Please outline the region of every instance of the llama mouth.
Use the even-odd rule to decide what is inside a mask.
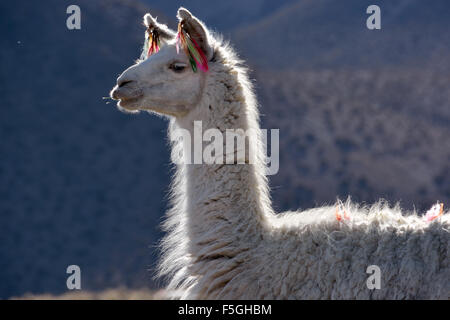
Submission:
[[[123,108],[128,108],[134,105],[140,100],[142,96],[136,96],[138,97],[127,98],[123,98],[119,99],[118,103],[118,107],[119,106]]]
[[[115,100],[119,102],[116,104],[120,107],[127,109],[134,105],[141,99],[143,95],[141,90],[136,88],[129,88],[129,86],[125,86],[120,87],[116,86],[117,87],[114,87],[110,94],[110,97]]]

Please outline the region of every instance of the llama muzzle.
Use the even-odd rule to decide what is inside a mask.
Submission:
[[[118,80],[118,84],[112,89],[110,93],[110,97],[115,100],[120,100],[124,102],[129,100],[129,102],[138,100],[143,95],[141,89],[136,87],[135,82],[133,81],[127,81],[119,82]]]

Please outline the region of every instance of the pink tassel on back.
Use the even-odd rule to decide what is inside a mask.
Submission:
[[[336,218],[338,221],[342,221],[342,219],[349,220],[350,220],[350,216],[348,215],[346,211],[343,207],[343,206],[342,202],[338,201],[340,202],[336,204],[336,209],[335,214]],[[343,211],[343,215],[342,216],[341,211]]]
[[[442,215],[444,210],[443,209],[444,204],[439,202],[434,205],[427,211],[425,216],[426,220],[430,222]]]

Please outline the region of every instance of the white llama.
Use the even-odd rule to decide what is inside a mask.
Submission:
[[[449,227],[450,219],[448,212],[430,222],[416,214],[403,215],[399,207],[392,208],[383,202],[367,207],[361,207],[350,202],[298,212],[274,213],[271,206],[262,147],[257,147],[257,156],[252,164],[177,164],[172,190],[172,209],[168,212],[164,227],[167,233],[162,243],[162,257],[159,266],[159,275],[169,278],[168,288],[181,293],[179,298],[198,299],[408,299],[413,298],[448,299],[450,295]],[[123,72],[110,94],[122,111],[135,112],[143,110],[167,116],[170,120],[169,135],[172,139],[175,131],[182,128],[194,134],[194,121],[202,121],[203,130],[215,128],[223,132],[227,129],[254,129],[260,139],[260,132],[257,105],[247,73],[231,49],[216,37],[186,9],[180,7],[178,11],[179,31],[190,37],[201,50],[207,60],[209,70],[204,72],[191,66],[189,51],[177,52],[176,43],[180,42],[175,33],[146,13],[144,20],[149,32],[161,47],[153,48],[151,54]],[[372,264],[379,267],[380,286],[374,289],[367,285],[371,275],[367,271]],[[182,143],[186,155],[192,152],[188,144]],[[338,219],[342,215],[351,219]]]

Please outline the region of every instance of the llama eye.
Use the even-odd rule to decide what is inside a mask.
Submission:
[[[181,63],[175,62],[177,63],[173,63],[168,67],[171,69],[176,72],[181,72],[185,69],[187,65],[183,63]]]

